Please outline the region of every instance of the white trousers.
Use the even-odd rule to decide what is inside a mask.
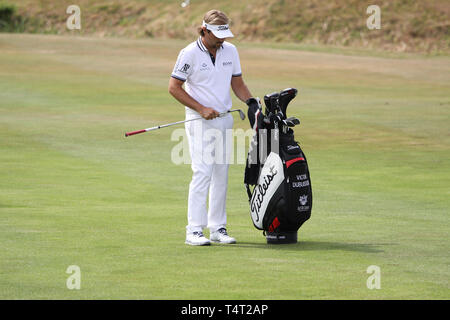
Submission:
[[[206,226],[212,232],[225,227],[227,222],[226,213],[226,201],[228,178],[229,157],[231,148],[230,137],[227,137],[227,131],[233,127],[233,117],[228,113],[226,116],[209,120],[202,119],[185,123],[185,126],[189,144],[189,148],[191,159],[191,167],[193,172],[192,179],[189,186],[188,207],[188,225],[185,227],[188,233],[202,231]],[[200,116],[197,112],[190,110],[186,110],[186,120]],[[209,204],[207,209],[207,199]],[[231,134],[231,129],[228,133]]]

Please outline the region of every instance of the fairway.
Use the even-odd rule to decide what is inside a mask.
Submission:
[[[300,228],[298,244],[268,246],[261,232],[253,227],[243,180],[244,164],[231,164],[227,199],[228,231],[239,243],[227,246],[193,247],[184,245],[188,189],[192,173],[189,164],[176,165],[171,162],[171,149],[180,142],[170,140],[174,127],[125,138],[125,132],[184,119],[184,109],[167,91],[168,81],[179,50],[193,40],[136,40],[46,35],[0,34],[0,299],[448,299],[450,295],[450,243],[449,238],[450,178],[450,60],[449,56],[384,55],[318,50],[240,43],[235,43],[240,53],[243,76],[253,94],[261,98],[266,94],[292,86],[300,91],[288,108],[288,115],[300,118],[302,124],[294,131],[309,161],[314,199],[311,219]],[[81,289],[67,289],[67,268],[72,265],[80,266]],[[372,265],[380,267],[381,289],[367,288],[367,268]],[[248,121],[242,121],[234,114],[235,128],[249,129]],[[247,111],[247,106],[233,97],[234,107]]]

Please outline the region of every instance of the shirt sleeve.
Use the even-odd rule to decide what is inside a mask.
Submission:
[[[239,55],[237,49],[234,47],[235,54],[233,66],[233,70],[232,75],[233,77],[237,77],[242,75],[241,67]]]
[[[192,72],[193,66],[193,61],[192,57],[187,50],[183,49],[184,50],[181,50],[179,54],[175,65],[173,71],[171,75],[172,77],[185,82]]]

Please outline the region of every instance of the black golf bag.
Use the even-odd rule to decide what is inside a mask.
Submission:
[[[248,116],[255,133],[250,144],[246,165],[244,181],[249,198],[251,218],[256,229],[264,230],[264,234],[268,243],[297,243],[297,233],[302,224],[310,218],[312,206],[312,193],[310,177],[306,158],[298,143],[294,138],[294,133],[291,128],[301,123],[295,117],[286,118],[287,105],[297,94],[297,89],[289,88],[277,93],[273,93],[265,96],[264,100],[266,107],[264,116],[260,103],[256,99],[246,102],[249,106]]]

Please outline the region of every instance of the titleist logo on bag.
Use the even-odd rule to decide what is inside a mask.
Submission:
[[[255,213],[256,219],[255,221],[258,222],[259,220],[259,211],[264,200],[264,196],[265,196],[270,185],[278,171],[274,171],[274,167],[273,165],[270,169],[270,174],[266,175],[267,176],[262,177],[260,184],[257,185],[254,193],[253,194],[251,201],[251,210]]]
[[[283,164],[279,156],[272,151],[267,158],[258,180],[258,183],[255,187],[250,202],[250,209],[252,218],[255,226],[260,229],[263,229],[264,216],[266,212],[269,203],[280,185],[284,181]]]

